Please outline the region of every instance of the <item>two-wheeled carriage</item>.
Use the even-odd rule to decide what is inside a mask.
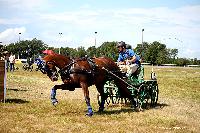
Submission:
[[[125,83],[126,83],[128,87],[127,87],[129,91],[130,91],[132,96],[137,102],[141,110],[142,109],[151,107],[155,107],[157,103],[158,99],[158,94],[159,92],[157,80],[154,72],[152,71],[151,75],[151,79],[147,80],[144,80],[143,75],[144,77],[144,67],[142,66],[140,66],[138,70],[133,74],[129,75],[125,72],[123,78],[121,78],[116,75],[111,71],[105,69],[109,74],[112,77],[117,78],[121,80]],[[130,103],[130,100],[128,98],[124,98],[118,88],[115,84],[113,80],[109,81],[108,80],[104,86],[104,92],[107,97],[106,101],[107,105],[113,104],[126,103],[124,104]],[[101,98],[100,94],[97,95],[98,101],[100,104]]]

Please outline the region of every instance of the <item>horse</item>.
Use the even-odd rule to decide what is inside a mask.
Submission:
[[[53,54],[55,55],[47,55],[43,58],[44,62],[44,65],[42,69],[43,74],[47,74],[47,75],[53,82],[58,80],[59,73],[63,82],[63,84],[54,86],[51,91],[51,101],[53,105],[55,105],[59,102],[56,98],[56,90],[59,89],[72,91],[76,88],[82,88],[84,94],[85,100],[87,107],[87,111],[86,115],[88,116],[92,116],[93,114],[93,110],[90,104],[90,100],[88,87],[92,85],[95,85],[102,98],[99,104],[99,112],[103,112],[104,108],[105,101],[107,97],[104,93],[104,84],[109,80],[113,79],[115,83],[119,89],[122,96],[128,98],[132,101],[133,101],[135,107],[137,106],[136,102],[132,97],[130,92],[127,88],[127,84],[126,84],[121,80],[112,76],[109,75],[107,71],[111,71],[116,74],[120,77],[122,77],[121,74],[120,70],[116,63],[111,59],[107,57],[89,58],[76,58],[72,59],[69,57],[58,54]],[[59,71],[56,71],[58,67]]]

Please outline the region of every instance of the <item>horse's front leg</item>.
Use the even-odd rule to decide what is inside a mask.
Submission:
[[[81,86],[84,93],[84,95],[87,107],[88,112],[85,114],[88,116],[92,116],[93,115],[93,111],[91,105],[90,104],[90,100],[88,87],[87,83],[80,83],[80,87]]]
[[[54,106],[58,104],[58,100],[56,98],[56,90],[62,88],[62,85],[56,85],[52,88],[51,93],[51,97],[50,95],[51,99],[51,102]]]

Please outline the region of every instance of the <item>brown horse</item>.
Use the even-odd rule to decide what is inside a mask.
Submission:
[[[98,91],[102,97],[99,106],[99,111],[103,111],[104,107],[105,99],[107,98],[104,93],[104,86],[105,82],[109,80],[114,79],[115,83],[119,89],[122,96],[130,99],[133,100],[131,94],[127,88],[127,85],[123,82],[117,78],[114,78],[108,74],[108,73],[104,68],[107,70],[111,71],[121,77],[121,73],[118,67],[115,62],[111,59],[106,57],[101,57],[92,59],[82,58],[75,59],[71,59],[68,57],[56,54],[57,55],[48,55],[44,57],[45,64],[43,68],[43,73],[46,73],[51,80],[52,81],[57,81],[58,79],[58,73],[56,69],[57,66],[60,70],[59,71],[61,78],[64,84],[58,85],[56,85],[52,88],[51,95],[52,104],[54,105],[58,103],[57,99],[56,98],[56,90],[59,89],[68,90],[72,91],[76,88],[82,88],[87,106],[88,110],[87,116],[92,116],[93,114],[92,108],[90,104],[90,100],[88,87],[92,85],[95,85]]]

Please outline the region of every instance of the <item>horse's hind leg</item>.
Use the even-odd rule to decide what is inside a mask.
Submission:
[[[88,111],[86,114],[88,116],[92,116],[93,115],[93,111],[91,106],[90,103],[90,99],[89,94],[88,85],[85,83],[80,83],[80,87],[81,86],[83,90],[86,103]]]
[[[104,84],[99,84],[97,85],[96,83],[96,87],[101,96],[101,100],[99,104],[99,112],[102,112],[103,111],[105,107],[104,108],[105,101],[107,97],[105,96],[104,89]]]

